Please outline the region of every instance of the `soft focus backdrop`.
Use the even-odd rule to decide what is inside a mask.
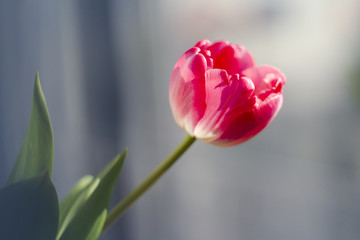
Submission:
[[[28,124],[35,71],[39,71],[54,130],[55,150],[53,179],[61,199],[76,181],[85,174],[95,174],[113,157],[126,147],[130,150],[114,198],[118,201],[144,178],[186,135],[173,121],[168,101],[168,85],[173,66],[181,54],[201,39],[207,38],[213,41],[225,39],[243,45],[252,52],[257,64],[270,64],[282,70],[287,77],[283,109],[273,123],[262,133],[250,141],[238,146],[224,149],[197,142],[173,168],[100,239],[151,240],[216,240],[220,239],[233,240],[351,240],[360,239],[360,128],[359,81],[360,55],[359,40],[360,2],[355,0],[330,1],[326,0],[287,1],[283,0],[187,0],[177,1],[155,0],[92,1],[5,0],[0,2],[0,186],[4,185],[19,149]]]

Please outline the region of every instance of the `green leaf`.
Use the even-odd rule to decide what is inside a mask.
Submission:
[[[90,231],[85,238],[87,240],[96,240],[100,235],[102,232],[103,227],[106,220],[107,214],[107,209],[104,209],[91,227],[91,229]]]
[[[58,234],[57,239],[65,240],[80,239],[92,240],[97,238],[101,233],[104,223],[106,219],[107,211],[114,188],[121,171],[126,155],[126,149],[122,154],[118,156],[104,168],[92,182],[88,181],[88,185],[80,188],[78,183],[60,205],[65,206],[72,203],[76,206],[72,209],[70,209],[65,217],[67,221],[71,221],[67,223],[64,221],[63,225]],[[64,207],[60,211],[66,211]],[[95,187],[95,190],[90,190]]]
[[[21,180],[37,176],[45,171],[49,172],[50,178],[52,173],[53,157],[53,137],[51,124],[44,96],[41,87],[38,72],[36,75],[34,88],[30,121],[29,125],[18,156],[7,183],[8,184],[14,183]]]
[[[0,190],[0,235],[1,239],[23,240],[23,239],[36,240],[50,240],[55,238],[57,230],[59,213],[57,196],[56,191],[49,177],[48,172],[46,172],[38,176],[21,181],[7,186]]]
[[[71,221],[79,210],[86,202],[99,184],[100,180],[99,178],[94,178],[93,176],[87,175],[80,179],[78,182],[64,199],[60,202],[60,211],[59,228],[57,236],[58,240],[62,234]]]

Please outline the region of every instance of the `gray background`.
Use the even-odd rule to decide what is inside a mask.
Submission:
[[[156,240],[240,239],[245,240],[339,240],[360,239],[360,150],[359,107],[354,89],[359,78],[354,77],[354,69],[360,68],[359,29],[360,3],[355,0],[332,1],[324,0],[305,1],[265,0],[187,0],[177,1],[155,0],[92,1],[0,0],[0,186],[3,186],[14,162],[28,124],[35,71],[39,72],[54,130],[55,151],[53,180],[61,199],[76,181],[85,174],[95,174],[113,157],[127,146],[130,151],[114,197],[114,203],[135,187],[187,134],[179,129],[172,118],[168,102],[168,84],[173,66],[182,53],[202,38],[207,38],[213,41],[223,39],[246,46],[252,53],[257,63],[274,65],[284,72],[288,80],[284,92],[284,105],[279,115],[267,129],[250,141],[232,148],[218,148],[198,141],[171,170],[104,235],[101,239]]]

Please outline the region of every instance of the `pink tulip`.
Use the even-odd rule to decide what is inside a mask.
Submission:
[[[231,44],[225,40],[213,43],[207,40],[202,40],[182,55],[175,65],[171,78],[169,92],[171,109],[177,124],[191,135],[206,142],[219,146],[227,147],[239,144],[248,140],[256,135],[268,125],[275,117],[281,108],[283,100],[282,88],[286,81],[284,75],[277,69],[271,66],[255,66],[252,56],[243,46]]]

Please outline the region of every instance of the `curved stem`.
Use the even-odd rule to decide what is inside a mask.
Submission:
[[[104,231],[111,225],[120,217],[124,214],[127,209],[140,197],[170,168],[189,147],[195,142],[196,138],[188,135],[169,156],[138,186],[120,202],[110,211],[107,217],[104,225],[103,230]]]

